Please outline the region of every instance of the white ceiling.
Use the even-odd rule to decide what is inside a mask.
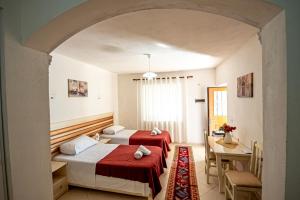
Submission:
[[[203,12],[187,10],[172,10],[161,9],[157,10],[149,10],[132,13],[115,17],[105,21],[96,24],[80,32],[69,39],[57,48],[54,52],[91,64],[95,65],[113,72],[120,73],[138,73],[148,71],[148,62],[147,57],[143,54],[148,53],[152,54],[151,61],[151,71],[160,72],[189,70],[196,69],[211,68],[215,67],[228,57],[238,50],[244,43],[257,33],[258,29],[235,20],[213,14]]]

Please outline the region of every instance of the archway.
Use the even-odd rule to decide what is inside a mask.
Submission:
[[[262,1],[254,1],[249,0],[245,1],[234,0],[225,2],[221,0],[215,1],[203,0],[205,1],[185,0],[170,0],[162,1],[156,0],[146,1],[133,0],[125,2],[121,0],[110,1],[106,0],[100,1],[92,0],[84,3],[62,14],[34,33],[25,41],[25,45],[39,51],[48,53],[61,43],[76,33],[91,25],[109,18],[126,13],[149,9],[188,9],[204,11],[229,17],[257,27],[261,30],[260,35],[263,48],[263,91],[264,149],[263,194],[263,199],[284,199],[285,177],[285,162],[282,162],[285,158],[286,120],[286,90],[285,23],[284,14],[280,8],[272,4]],[[275,149],[278,153],[274,155]],[[277,174],[276,178],[273,174]]]
[[[75,7],[56,17],[45,26],[35,32],[28,38],[24,42],[25,45],[34,49],[49,53],[56,47],[68,38],[87,27],[112,17],[132,12],[150,9],[186,9],[202,11],[224,16],[238,20],[261,29],[273,18],[282,11],[279,7],[264,1],[256,1],[254,2],[250,0],[242,1],[237,0],[225,1],[218,0],[213,2],[208,0],[201,1],[191,0],[188,1],[180,0],[173,1],[169,0],[164,1],[154,0],[147,1],[131,0],[130,3],[119,0],[110,1],[106,0],[99,1],[95,0],[90,0]]]

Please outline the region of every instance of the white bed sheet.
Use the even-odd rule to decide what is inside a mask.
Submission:
[[[101,138],[106,138],[111,139],[110,143],[115,144],[127,144],[128,146],[129,142],[129,138],[138,130],[131,130],[125,129],[113,135],[103,134],[101,134]]]
[[[95,175],[96,163],[118,147],[118,144],[107,144],[99,143],[76,155],[70,155],[60,154],[54,157],[53,160],[58,161],[62,161],[67,162],[67,175],[68,183],[71,185],[89,188],[96,189],[111,191],[142,196],[149,196],[151,191],[149,187],[148,183],[144,183],[123,179],[98,175]]]

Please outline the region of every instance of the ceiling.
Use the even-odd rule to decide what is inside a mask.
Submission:
[[[151,53],[151,71],[160,72],[189,70],[209,68],[215,67],[235,52],[246,42],[258,32],[257,28],[251,26],[232,19],[217,15],[204,12],[187,10],[177,10],[156,9],[136,12],[118,16],[96,24],[78,33],[56,48],[53,53],[58,53],[87,63],[92,64],[116,73],[140,73],[148,70],[148,61],[145,53]]]

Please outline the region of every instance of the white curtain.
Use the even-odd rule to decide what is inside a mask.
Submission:
[[[186,107],[186,78],[167,78],[165,79],[143,80],[137,82],[138,86],[137,96],[138,106],[138,129],[150,130],[157,126],[160,129],[167,130],[169,131],[173,142],[183,143],[187,142],[187,138]]]

